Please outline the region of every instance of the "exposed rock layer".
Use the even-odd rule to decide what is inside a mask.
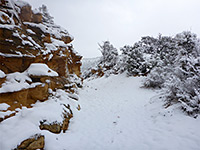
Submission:
[[[75,74],[80,78],[80,69],[81,63],[80,61],[82,57],[77,54],[70,43],[74,38],[64,29],[53,22],[52,17],[48,13],[45,6],[43,6],[37,10],[32,10],[31,6],[27,3],[19,0],[1,0],[0,3],[0,69],[6,74],[10,74],[16,72],[22,73],[33,63],[42,63],[47,64],[47,66],[58,73],[58,76],[54,77],[46,76],[28,76],[32,79],[26,84],[30,84],[38,82],[42,84],[29,88],[22,89],[20,90],[10,91],[2,93],[0,91],[0,103],[6,103],[10,105],[9,110],[14,110],[23,106],[29,107],[38,100],[43,101],[48,99],[49,94],[49,89],[54,90],[59,88],[61,89],[65,89],[66,84],[70,84],[74,81],[70,81],[70,74]],[[2,85],[6,84],[8,79],[5,77],[0,79],[0,90],[2,87]],[[73,89],[66,89],[70,92],[73,92]],[[6,119],[9,116],[5,116]],[[2,121],[5,118],[1,118]]]
[[[6,73],[18,72],[22,72],[27,69],[30,64],[34,62],[46,63],[52,69],[59,73],[60,76],[67,76],[66,72],[66,63],[69,73],[74,73],[80,77],[80,62],[81,56],[77,55],[73,50],[72,46],[67,44],[73,40],[73,38],[67,31],[53,23],[49,23],[43,20],[45,16],[42,11],[32,11],[31,6],[25,2],[8,0],[1,0],[0,5],[0,65],[0,69]]]
[[[45,141],[45,137],[42,135],[36,135],[38,134],[34,135],[34,136],[27,139],[21,142],[20,145],[19,144],[15,150],[33,150],[40,149],[44,149]]]

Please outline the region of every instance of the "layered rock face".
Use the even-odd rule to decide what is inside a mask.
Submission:
[[[15,133],[15,131],[12,132],[13,136],[18,135],[19,139],[16,143],[12,143],[3,144],[4,149],[45,149],[45,138],[48,134],[44,136],[41,132],[41,130],[46,130],[50,132],[58,134],[67,130],[71,119],[74,116],[71,108],[70,101],[75,101],[71,104],[77,105],[77,106],[72,107],[80,111],[80,105],[76,104],[78,99],[76,91],[77,88],[82,86],[81,74],[80,69],[81,63],[80,61],[82,57],[77,54],[70,43],[74,39],[66,30],[55,24],[44,5],[37,10],[33,10],[29,4],[20,0],[0,0],[0,126],[2,121],[10,121],[14,124],[20,124],[20,120],[12,119],[4,120],[13,116],[16,118],[23,115],[26,123],[22,125],[23,127],[31,125],[36,128],[33,131],[24,131],[20,135]],[[5,139],[4,143],[10,139]]]
[[[0,71],[0,103],[6,103],[10,105],[9,110],[14,110],[23,106],[29,107],[38,100],[43,101],[47,99],[49,95],[49,89],[54,90],[58,88],[64,89],[68,83],[71,86],[74,81],[70,81],[71,75],[80,77],[81,56],[78,55],[73,49],[73,47],[70,43],[74,38],[63,28],[55,24],[52,18],[49,14],[46,7],[44,5],[36,10],[32,10],[31,6],[27,3],[19,0],[1,0],[0,3]],[[28,71],[33,63],[37,65],[42,64],[46,64],[47,70],[54,71],[58,74],[57,75],[51,76],[47,74],[29,74]],[[17,85],[25,85],[20,88],[15,88]],[[74,92],[69,87],[68,92]]]
[[[34,62],[46,63],[50,68],[59,73],[60,76],[66,76],[66,65],[67,63],[69,73],[76,73],[79,77],[80,73],[80,62],[81,56],[77,55],[73,50],[73,46],[68,44],[73,40],[73,37],[64,29],[54,23],[51,16],[50,17],[45,6],[43,6],[37,10],[32,10],[29,4],[21,1],[5,0],[1,0],[0,5],[0,66],[0,70],[4,71],[4,73],[21,72],[27,69],[30,64]]]

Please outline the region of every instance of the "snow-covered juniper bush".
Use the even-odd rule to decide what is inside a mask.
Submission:
[[[180,103],[184,111],[191,115],[199,114],[200,110],[200,41],[194,33],[187,31],[178,34],[174,37],[160,35],[156,38],[148,36],[144,37],[138,42],[131,46],[127,45],[121,48],[121,55],[118,55],[117,49],[108,41],[103,42],[103,45],[100,45],[100,49],[102,54],[101,60],[99,64],[107,75],[114,73],[121,73],[126,72],[128,76],[147,75],[143,83],[145,87],[150,88],[161,88],[165,91],[163,97],[166,102],[168,106],[176,103]]]
[[[104,65],[102,66],[106,68],[111,68],[116,65],[118,57],[118,52],[116,48],[114,48],[114,46],[108,41],[103,42],[103,45],[101,45],[99,43],[100,50],[102,54],[102,59],[101,57],[100,64]]]

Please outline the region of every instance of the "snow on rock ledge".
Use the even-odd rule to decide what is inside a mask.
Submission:
[[[53,77],[58,76],[58,73],[49,68],[46,64],[40,63],[32,63],[27,70],[28,75],[31,76],[48,76]]]
[[[58,89],[64,89],[69,91],[67,92],[73,92],[75,91],[70,89],[74,87],[65,88],[65,85],[75,83],[70,77],[71,74],[76,74],[79,79],[81,74],[80,68],[81,64],[80,60],[82,57],[75,52],[72,45],[68,44],[74,39],[68,32],[68,31],[59,26],[54,23],[53,19],[48,12],[48,9],[44,5],[36,10],[32,10],[32,7],[28,3],[21,0],[1,0],[0,3],[0,58],[1,61],[0,66],[0,103],[6,103],[10,105],[9,110],[14,110],[23,106],[30,107],[38,100],[43,101],[47,100],[50,94],[49,90],[54,91]]]
[[[72,93],[76,92],[76,88],[81,84],[70,78],[72,74],[80,78],[81,73],[80,69],[82,56],[78,55],[73,49],[73,45],[69,44],[74,38],[68,33],[68,31],[55,24],[48,12],[47,8],[44,5],[34,12],[29,4],[20,0],[0,0],[0,61],[1,59],[0,68],[1,72],[0,73],[0,104],[7,104],[7,106],[3,105],[0,108],[0,122],[5,121],[7,118],[14,117],[22,111],[24,113],[19,116],[24,116],[25,111],[21,110],[25,108],[30,112],[33,108],[36,113],[40,111],[38,118],[35,122],[34,128],[39,129],[38,126],[39,121],[43,121],[48,120],[43,125],[47,126],[52,124],[56,121],[62,124],[62,129],[64,133],[67,129],[72,113],[71,111],[66,114],[63,114],[63,109],[59,103],[58,106],[55,110],[49,108],[46,104],[50,102],[57,102],[57,97],[51,98],[59,89],[63,90],[65,98],[72,100],[66,92]],[[35,105],[38,101],[46,103],[45,104],[41,103],[44,109],[49,111],[41,116],[41,110],[39,111],[35,110]],[[59,107],[62,111],[54,118],[48,119],[48,116],[53,116],[52,113],[58,112]],[[65,104],[62,100],[62,106],[66,106],[66,108],[70,110],[71,104],[67,101]],[[33,117],[28,112],[25,122],[29,119],[32,121],[37,115]],[[69,85],[74,85],[67,88],[64,85]],[[18,142],[23,140],[26,137],[22,137]],[[60,119],[58,117],[62,115],[65,115]],[[27,131],[31,131],[29,126]],[[5,149],[14,149],[13,148],[2,148]],[[22,124],[22,128],[24,131],[24,127]],[[15,120],[14,118],[10,120]]]
[[[0,70],[4,71],[6,74],[16,72],[23,72],[28,68],[30,64],[38,62],[47,64],[51,69],[55,71],[61,76],[68,76],[67,72],[71,74],[75,73],[78,76],[80,76],[81,56],[77,55],[73,48],[69,43],[74,39],[68,32],[68,31],[59,26],[54,23],[53,18],[49,15],[48,10],[44,5],[36,10],[32,10],[32,7],[26,2],[19,0],[4,0],[0,2],[0,58],[3,63],[0,63]],[[67,64],[68,72],[66,69],[66,63]]]
[[[6,74],[2,71],[0,69],[0,78],[5,78],[6,76]]]
[[[0,110],[6,110],[11,106],[5,103],[1,103],[0,106]]]
[[[3,83],[1,88],[0,89],[0,94],[3,93],[17,92],[18,91],[31,88],[35,88],[37,86],[43,84],[41,83],[31,83],[32,81],[30,77],[28,77],[26,73],[21,73],[18,72],[9,74],[8,73],[5,83]],[[32,84],[29,84],[30,83]]]

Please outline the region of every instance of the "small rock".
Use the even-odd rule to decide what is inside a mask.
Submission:
[[[63,122],[62,128],[63,132],[64,133],[65,133],[69,126],[70,120],[69,122],[70,118],[65,118]]]
[[[79,104],[78,103],[77,110],[80,111],[81,109],[81,108]]]
[[[61,128],[62,128],[61,124],[60,124],[56,122],[48,124],[46,123],[42,123],[42,121],[39,127],[41,130],[47,130],[53,133],[59,134],[61,132]]]
[[[22,142],[21,143],[15,150],[33,150],[40,149],[44,149],[45,142],[45,138],[44,136],[39,134],[35,134],[34,136],[27,139]]]

